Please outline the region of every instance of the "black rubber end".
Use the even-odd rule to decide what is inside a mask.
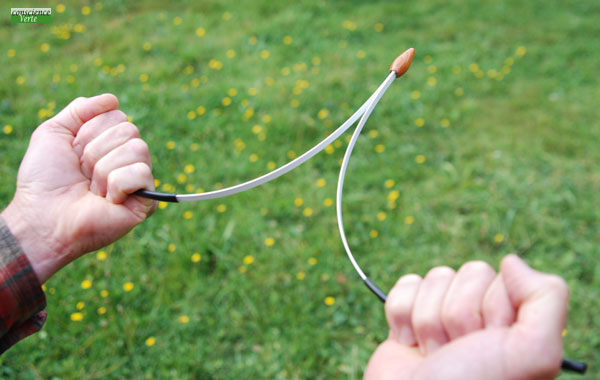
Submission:
[[[365,284],[369,289],[373,294],[375,294],[384,304],[386,300],[386,294],[379,288],[367,277],[363,280]]]
[[[585,374],[585,373],[587,369],[587,364],[583,362],[574,361],[566,359],[563,359],[562,362],[561,369],[581,374]]]
[[[142,197],[160,201],[169,202],[178,202],[176,195],[177,194],[171,194],[156,192],[141,189],[132,194],[135,195],[140,196]]]

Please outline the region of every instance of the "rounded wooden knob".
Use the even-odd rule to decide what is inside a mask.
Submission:
[[[403,75],[409,68],[412,62],[415,52],[414,48],[410,48],[403,53],[394,60],[390,68],[390,72],[395,72],[397,78]]]

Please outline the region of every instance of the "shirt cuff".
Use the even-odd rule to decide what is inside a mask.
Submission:
[[[17,241],[0,217],[0,354],[22,339],[40,330],[46,319],[46,312],[42,310],[46,307],[46,299],[37,276],[25,254],[21,249]]]

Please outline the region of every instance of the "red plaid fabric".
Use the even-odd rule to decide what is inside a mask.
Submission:
[[[42,310],[46,307],[46,300],[37,276],[15,238],[10,232],[2,219],[0,217],[0,354],[22,339],[40,330],[46,319],[46,312]]]

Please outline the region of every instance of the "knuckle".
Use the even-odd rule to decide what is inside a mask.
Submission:
[[[112,110],[110,112],[115,119],[122,121],[127,121],[128,119],[127,115],[122,111],[120,110]]]
[[[480,325],[481,321],[478,311],[472,309],[459,304],[455,302],[447,304],[442,308],[441,319],[442,324],[447,331],[451,331],[461,335],[469,331],[470,328],[477,327]]]
[[[417,313],[413,313],[412,322],[414,329],[420,332],[427,331],[435,331],[439,329],[439,322],[440,324],[439,316],[437,316],[429,310],[421,310]],[[416,333],[420,336],[422,334]]]
[[[463,264],[459,270],[459,272],[463,272],[468,274],[489,273],[495,273],[494,269],[486,262],[480,260],[471,261]]]
[[[123,122],[125,123],[122,123],[118,130],[122,133],[127,137],[132,139],[141,137],[138,128],[133,123],[127,122]]]
[[[136,154],[144,156],[149,155],[149,148],[145,141],[139,138],[135,138],[129,141],[130,149]]]
[[[81,159],[82,164],[86,165],[86,164],[92,168],[96,162],[98,158],[94,148],[89,145],[91,144],[89,144],[85,146],[82,154]]]
[[[453,276],[456,272],[451,268],[447,266],[439,266],[433,268],[427,273],[426,278],[430,279],[445,278],[449,276]]]
[[[562,296],[567,296],[569,292],[568,286],[565,280],[562,277],[552,274],[547,275],[545,280],[546,282],[545,286],[552,291],[561,295]]]

